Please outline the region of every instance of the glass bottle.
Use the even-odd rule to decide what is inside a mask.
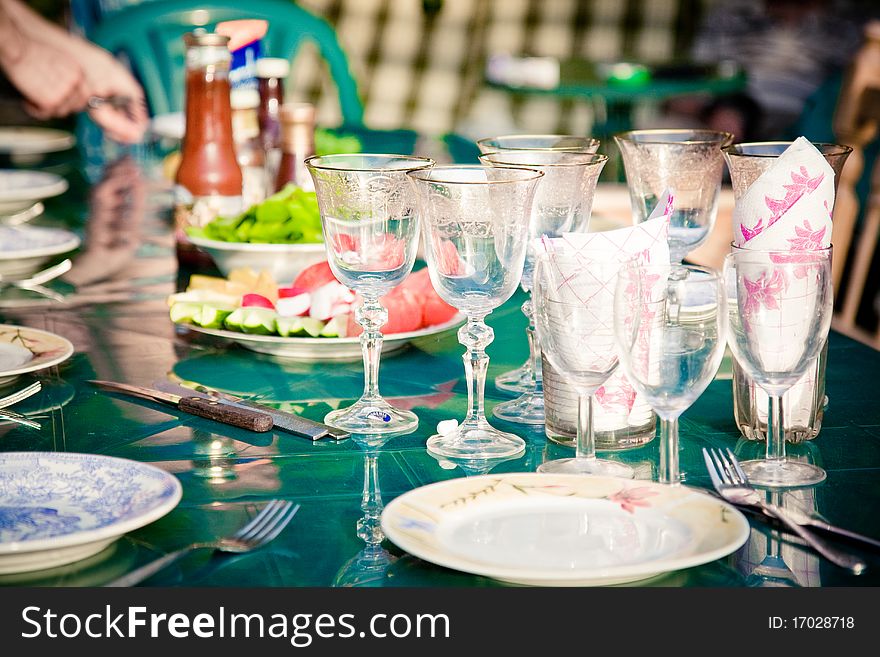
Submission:
[[[241,88],[231,90],[230,100],[232,112],[232,127],[237,159],[242,174],[243,182],[242,194],[243,198],[243,206],[247,208],[261,202],[270,193],[265,154],[260,137],[259,121],[258,117],[260,98],[257,89]]]
[[[259,123],[263,148],[268,153],[281,148],[281,132],[280,109],[284,101],[284,82],[289,75],[290,65],[288,60],[281,58],[270,58],[266,57],[257,60],[256,67],[260,97]]]
[[[209,258],[196,249],[187,237],[185,229],[190,226],[203,226],[218,216],[238,214],[242,208],[242,174],[237,159],[233,141],[229,78],[230,53],[228,49],[228,37],[199,30],[183,35],[186,48],[186,91],[185,112],[186,124],[180,163],[176,174],[174,218],[178,257],[181,262],[198,265],[209,263]]]
[[[286,103],[281,106],[281,117],[282,155],[277,174],[275,187],[276,191],[282,189],[287,183],[291,182],[305,189],[313,190],[314,186],[309,173],[303,164],[304,159],[315,154],[314,132],[315,128],[316,111],[313,105],[306,103]]]

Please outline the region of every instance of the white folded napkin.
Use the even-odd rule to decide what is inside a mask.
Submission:
[[[614,230],[595,233],[567,233],[557,238],[542,237],[536,240],[535,248],[537,253],[558,253],[581,260],[586,267],[590,261],[615,262],[621,264],[634,258],[641,264],[665,264],[670,262],[668,239],[670,217],[673,211],[673,196],[667,191],[647,220],[638,224]],[[650,419],[651,408],[631,385],[622,370],[618,369],[595,394],[593,425],[596,431],[608,431],[630,426],[642,426]],[[614,283],[610,282],[602,291],[610,296],[608,308],[613,308]],[[562,271],[564,279],[575,280],[577,276],[569,277]],[[576,290],[572,290],[572,300],[577,298]]]
[[[816,147],[801,136],[779,156],[768,169],[754,181],[747,191],[736,203],[733,216],[734,244],[739,247],[764,250],[811,250],[828,247],[831,243],[832,225],[831,214],[834,203],[834,171]]]

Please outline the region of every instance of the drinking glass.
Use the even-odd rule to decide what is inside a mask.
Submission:
[[[643,395],[659,417],[661,426],[659,481],[666,484],[678,484],[681,479],[679,464],[678,418],[703,392],[716,375],[724,354],[727,328],[727,302],[720,273],[709,268],[671,264],[639,264],[632,262],[620,270],[615,292],[614,325],[622,366],[629,380],[639,393]]]
[[[501,420],[529,424],[543,424],[545,420],[541,370],[540,351],[534,336],[534,312],[531,294],[535,255],[534,239],[543,236],[558,237],[565,233],[587,232],[594,193],[599,176],[608,158],[604,155],[562,150],[534,150],[507,150],[481,155],[480,159],[484,164],[507,166],[525,166],[545,173],[538,186],[533,203],[529,227],[530,239],[527,248],[521,286],[528,296],[521,309],[528,319],[527,335],[530,355],[526,367],[530,377],[530,388],[516,399],[496,405],[492,413]]]
[[[782,426],[786,442],[797,443],[816,438],[821,430],[826,402],[825,375],[827,360],[827,342],[815,362],[802,379],[786,391],[783,400]],[[756,180],[776,163],[778,159],[794,142],[750,142],[733,144],[723,149],[723,154],[729,170],[735,201],[738,202]],[[768,400],[765,393],[746,376],[738,365],[734,363],[733,378],[734,417],[742,435],[749,440],[762,440],[766,439]],[[852,148],[844,145],[828,143],[814,143],[815,148],[820,152],[834,172],[835,197],[842,170]],[[842,258],[840,262],[832,263],[832,281],[839,280],[844,262]]]
[[[535,322],[539,341],[545,358],[575,389],[578,395],[578,419],[575,457],[548,461],[537,467],[538,472],[591,474],[633,478],[634,470],[626,465],[596,457],[592,413],[593,397],[619,365],[613,327],[614,287],[620,264],[614,259],[603,261],[554,253],[545,253],[538,256],[534,282]]]
[[[325,417],[325,423],[353,433],[372,434],[412,431],[418,426],[418,419],[414,413],[394,407],[381,397],[378,384],[379,365],[383,338],[381,328],[387,321],[388,313],[378,300],[403,281],[412,269],[418,248],[419,222],[415,199],[406,175],[409,171],[429,169],[434,163],[428,158],[378,154],[341,154],[307,158],[305,163],[314,181],[329,264],[335,278],[362,296],[363,302],[355,311],[355,319],[363,329],[361,336],[365,376],[364,391],[360,399],[351,406],[333,411]]]
[[[481,153],[486,153],[504,150],[561,150],[572,150],[590,153],[596,153],[600,145],[600,140],[585,136],[550,134],[523,134],[521,135],[503,135],[479,139],[476,143]]]
[[[741,466],[753,484],[768,487],[808,486],[822,481],[827,475],[819,466],[786,459],[782,419],[782,399],[784,394],[814,364],[829,332],[832,312],[831,248],[808,251],[766,251],[732,247],[732,252],[725,257],[724,279],[727,290],[730,323],[729,344],[738,365],[768,395],[769,403],[766,458],[742,462]]]
[[[532,169],[471,165],[445,166],[413,171],[408,174],[419,199],[424,237],[424,249],[432,284],[442,299],[466,315],[469,320],[458,331],[459,342],[467,348],[464,359],[468,387],[469,409],[465,419],[451,432],[432,436],[427,442],[428,450],[442,456],[476,459],[509,456],[523,452],[526,444],[520,437],[494,429],[486,420],[484,408],[484,387],[489,358],[484,350],[493,341],[494,331],[483,321],[489,313],[512,296],[521,278],[528,239],[531,205],[539,179],[545,174]]]
[[[598,151],[600,141],[591,137],[572,135],[546,134],[526,134],[524,135],[505,135],[479,139],[477,144],[482,154],[497,153],[501,151],[565,151],[590,154]],[[520,366],[496,376],[495,385],[497,389],[518,393],[532,393],[535,387],[534,376],[541,377],[540,360],[540,351],[537,352],[538,367],[535,371],[535,361],[533,321],[530,317],[527,332],[530,341],[529,346],[530,354],[528,359]],[[523,312],[527,314],[527,309],[523,305]],[[537,193],[541,195],[541,184]],[[589,220],[589,208],[586,213]]]
[[[669,234],[670,258],[673,263],[680,263],[687,254],[705,241],[714,226],[723,171],[722,147],[731,142],[732,135],[726,132],[684,129],[662,130],[635,130],[616,135],[615,140],[621,153],[630,194],[633,223],[640,223],[648,218],[665,191],[669,190],[674,198],[674,210],[670,222]]]

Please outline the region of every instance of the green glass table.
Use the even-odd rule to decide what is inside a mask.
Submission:
[[[157,556],[192,542],[232,532],[256,513],[264,501],[279,496],[303,505],[289,527],[271,545],[247,555],[220,555],[198,551],[144,583],[155,586],[499,586],[499,582],[434,566],[408,555],[375,533],[383,503],[417,486],[468,474],[427,454],[424,444],[440,420],[463,417],[467,401],[460,347],[454,330],[426,338],[382,359],[382,392],[411,406],[421,419],[418,431],[373,448],[352,441],[311,441],[281,432],[258,434],[186,415],[166,407],[106,394],[85,383],[95,377],[149,386],[157,380],[184,379],[252,398],[320,420],[330,409],[357,398],[362,388],[362,363],[308,363],[277,359],[174,327],[168,318],[165,298],[186,280],[173,254],[167,187],[129,161],[115,164],[97,185],[74,184],[67,194],[48,203],[49,211],[38,222],[73,227],[85,241],[66,280],[52,282],[52,291],[66,296],[64,302],[21,291],[4,291],[0,297],[0,320],[55,332],[73,341],[76,355],[60,365],[22,377],[14,386],[40,379],[44,392],[14,407],[42,424],[40,431],[0,422],[0,451],[51,450],[104,454],[152,463],[177,476],[184,487],[181,503],[162,519],[127,535],[95,557],[54,570],[0,576],[2,585],[98,586]],[[821,436],[790,451],[825,467],[828,479],[815,488],[789,493],[843,527],[880,537],[880,407],[877,403],[880,353],[837,334],[831,334],[827,378],[829,401]],[[703,446],[731,447],[743,458],[758,454],[764,445],[741,440],[734,425],[730,380],[718,379],[681,418],[681,462],[690,486],[709,486],[700,450]],[[714,562],[636,585],[733,587],[779,583],[756,574],[757,566],[780,538],[761,521],[753,521],[750,541],[736,553]],[[792,573],[790,583],[806,586],[880,585],[876,556],[864,576],[849,576],[784,535],[780,550]],[[490,348],[489,379],[522,361],[527,350],[517,296],[489,316],[497,336]],[[532,471],[544,460],[572,454],[570,449],[547,442],[541,430],[496,422],[497,426],[524,436],[528,446],[523,457],[498,464],[491,472]],[[657,440],[637,450],[606,454],[655,475],[658,459]],[[487,406],[508,399],[489,383]],[[77,180],[78,163],[56,164]]]

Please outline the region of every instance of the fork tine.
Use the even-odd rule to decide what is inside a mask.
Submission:
[[[719,457],[718,449],[711,448],[710,452],[716,467],[719,477],[723,484],[730,484],[731,482],[730,478],[728,473],[724,467],[722,462]]]
[[[703,448],[702,450],[708,473],[713,485],[716,489],[723,484],[722,483],[719,477],[718,473],[707,449]]]
[[[262,509],[258,515],[234,533],[233,538],[241,538],[255,527],[261,524],[267,515],[271,514],[279,501],[274,499],[273,499]]]
[[[719,454],[724,464],[731,481],[735,484],[740,484],[744,482],[741,479],[739,474],[733,466],[730,459],[723,452],[719,450]]]
[[[0,399],[0,409],[17,403],[35,394],[41,390],[41,382],[37,381],[26,387]]]
[[[736,471],[739,476],[742,483],[748,483],[748,478],[746,474],[742,469],[737,458],[731,450],[728,447],[727,450],[730,459]]]
[[[276,524],[293,505],[293,503],[285,500],[280,506],[276,508],[275,512],[266,518],[259,528],[256,528],[243,537],[242,540],[259,543],[262,541],[263,536],[272,531]]]
[[[273,522],[273,518],[282,510],[287,502],[278,499],[274,499],[268,504],[257,518],[257,522],[252,522],[244,531],[240,531],[235,537],[241,540],[251,540],[253,536],[259,533],[268,523]]]
[[[263,535],[256,539],[260,545],[268,543],[278,536],[286,527],[300,508],[299,504],[295,505],[289,503],[283,514],[277,516],[273,526],[267,528]]]

